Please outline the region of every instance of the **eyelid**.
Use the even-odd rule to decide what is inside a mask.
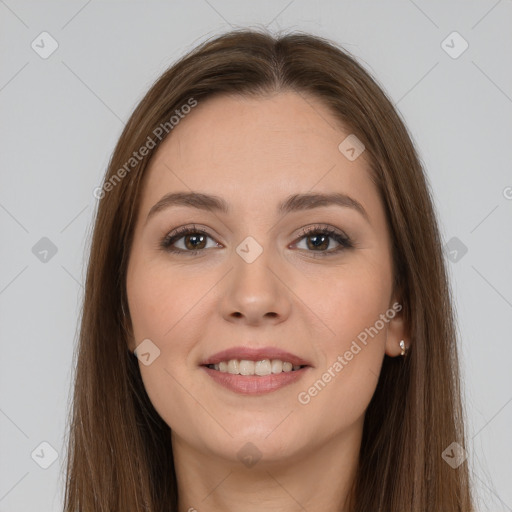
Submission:
[[[349,241],[350,237],[342,230],[328,224],[318,223],[314,223],[300,228],[297,238],[301,238],[311,233],[320,232],[330,232],[346,239]]]
[[[224,245],[216,240],[216,236],[210,233],[209,229],[196,224],[193,224],[188,226],[181,226],[170,231],[163,237],[159,243],[160,247],[170,252],[183,253],[187,253],[191,254],[204,251],[204,249],[193,251],[186,251],[178,249],[174,252],[171,248],[171,241],[174,243],[191,233],[200,233],[214,240],[217,245]]]
[[[329,256],[339,254],[347,249],[354,248],[356,245],[348,235],[342,230],[327,224],[318,223],[306,226],[301,229],[298,236],[292,244],[294,246],[310,235],[316,233],[323,234],[330,238],[335,240],[338,245],[336,248],[325,251],[304,251],[309,255],[316,258]]]

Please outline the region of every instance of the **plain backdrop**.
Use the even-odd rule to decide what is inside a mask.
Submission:
[[[202,41],[234,27],[266,26],[273,31],[303,30],[332,39],[354,54],[388,93],[405,120],[425,166],[439,216],[458,317],[465,400],[469,418],[467,454],[479,501],[478,510],[495,512],[512,511],[512,371],[512,269],[512,0],[452,1],[399,0],[387,1],[226,0],[154,1],[105,1],[31,2],[0,0],[0,224],[1,228],[0,301],[1,370],[0,379],[0,512],[59,511],[62,505],[66,418],[70,399],[73,357],[91,225],[97,202],[93,196],[126,120],[154,80],[174,61]]]

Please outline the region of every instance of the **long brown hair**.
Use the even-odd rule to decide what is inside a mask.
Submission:
[[[260,30],[239,29],[204,42],[167,70],[155,83],[136,108],[125,127],[111,159],[101,189],[91,245],[76,362],[76,372],[69,425],[65,503],[65,512],[152,512],[177,511],[177,489],[169,427],[153,407],[145,391],[136,357],[128,350],[127,339],[131,331],[126,292],[126,272],[144,173],[157,147],[172,130],[170,119],[184,106],[220,94],[262,95],[289,90],[318,97],[364,143],[370,162],[370,172],[383,201],[392,238],[395,287],[398,291],[412,347],[404,359],[385,356],[377,388],[366,412],[351,511],[421,512],[428,511],[473,512],[467,461],[453,469],[441,455],[453,441],[465,447],[464,412],[461,396],[455,322],[442,247],[428,182],[410,136],[396,109],[373,77],[350,54],[332,42],[319,37],[297,32],[277,37]],[[145,156],[131,160],[133,154],[152,140],[152,147]]]

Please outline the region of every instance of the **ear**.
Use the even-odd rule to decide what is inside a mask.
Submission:
[[[389,308],[389,317],[390,319],[388,325],[385,347],[385,354],[391,357],[396,357],[401,355],[400,341],[404,340],[406,351],[410,346],[411,341],[408,332],[408,328],[405,324],[403,312],[403,303],[397,300],[394,295]],[[395,313],[392,318],[393,313]]]

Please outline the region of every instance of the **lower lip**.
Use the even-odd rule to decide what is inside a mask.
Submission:
[[[237,374],[231,374],[227,372],[222,372],[203,366],[202,367],[211,378],[224,387],[240,394],[251,395],[256,395],[268,393],[278,390],[301,379],[310,367],[305,367],[298,370],[286,372],[282,372],[278,374],[271,374],[264,376],[245,376]]]

